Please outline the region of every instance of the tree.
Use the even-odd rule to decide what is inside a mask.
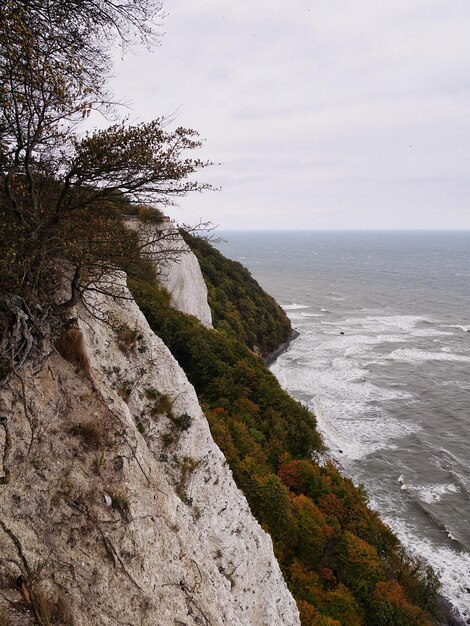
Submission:
[[[126,46],[137,36],[150,44],[155,36],[155,24],[147,19],[154,13],[159,14],[161,3],[149,0],[108,1],[104,0],[6,0],[0,7],[0,229],[3,240],[0,255],[0,345],[11,370],[18,371],[28,359],[43,358],[46,340],[60,324],[61,316],[91,289],[105,291],[119,296],[117,285],[110,277],[124,265],[137,267],[142,250],[149,254],[158,240],[170,235],[156,223],[143,243],[135,233],[124,228],[121,217],[131,204],[146,202],[167,206],[185,193],[210,188],[189,178],[209,163],[188,157],[188,153],[202,145],[197,132],[186,128],[168,129],[169,120],[161,117],[149,123],[131,126],[118,121],[106,129],[80,135],[80,124],[95,108],[108,115],[116,112],[105,87],[109,68],[109,45],[116,37]]]

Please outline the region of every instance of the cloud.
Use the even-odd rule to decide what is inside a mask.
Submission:
[[[220,193],[185,198],[173,215],[188,222],[202,215],[228,228],[336,228],[340,222],[350,228],[470,227],[468,168],[470,164],[470,67],[470,6],[466,0],[393,0],[298,0],[294,4],[285,0],[253,0],[234,3],[227,0],[201,0],[196,3],[172,0],[161,45],[153,54],[141,49],[116,65],[115,90],[120,98],[133,101],[132,119],[147,119],[177,111],[177,123],[198,129],[207,140],[202,155],[223,164],[203,173],[203,177],[224,188]]]

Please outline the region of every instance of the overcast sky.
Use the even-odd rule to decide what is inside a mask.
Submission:
[[[222,164],[206,171],[204,178],[223,190],[185,198],[169,213],[180,222],[192,222],[203,216],[226,229],[257,229],[470,228],[470,1],[459,0],[166,0],[162,42],[151,54],[139,49],[116,65],[113,87],[118,96],[132,103],[131,121],[141,121],[176,112],[176,124],[196,128],[206,140],[202,156]]]

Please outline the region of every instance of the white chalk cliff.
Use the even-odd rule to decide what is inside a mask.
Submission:
[[[5,584],[27,568],[38,568],[41,594],[62,607],[64,624],[79,626],[131,625],[154,626],[196,625],[259,626],[299,626],[297,607],[284,582],[268,536],[252,516],[243,494],[237,489],[224,457],[214,442],[192,386],[164,343],[152,332],[137,305],[131,300],[120,304],[99,294],[97,304],[113,318],[113,326],[102,324],[81,308],[76,313],[90,364],[89,373],[81,373],[56,353],[51,356],[39,372],[23,371],[21,381],[15,378],[0,398],[0,410],[9,428],[0,429],[0,457],[8,447],[3,466],[9,465],[10,481],[0,487],[0,591],[16,602],[22,589]],[[207,323],[208,318],[199,305],[205,293],[198,282],[186,291],[181,286],[192,282],[195,257],[175,265],[172,275],[179,309],[187,305]],[[171,415],[156,406],[162,400],[172,403]],[[123,329],[133,329],[123,342]]]
[[[149,245],[147,251],[151,254],[156,254],[161,260],[158,270],[159,280],[170,294],[172,306],[181,312],[196,316],[207,328],[212,328],[212,316],[207,297],[207,288],[197,259],[169,218],[165,218],[157,228],[162,234],[154,244]],[[126,223],[128,227],[139,232],[145,237],[146,226],[137,219],[133,218],[127,218]]]

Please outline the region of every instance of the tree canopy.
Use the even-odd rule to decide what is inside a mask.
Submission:
[[[42,343],[65,310],[78,302],[89,288],[110,289],[109,276],[138,254],[138,238],[122,226],[121,214],[130,204],[145,202],[155,205],[167,205],[188,192],[207,189],[210,185],[197,183],[191,176],[209,163],[187,155],[202,145],[197,131],[181,127],[170,129],[168,119],[160,117],[150,122],[132,125],[118,119],[117,109],[106,88],[110,65],[110,45],[118,40],[125,47],[137,39],[152,44],[157,36],[157,20],[162,11],[158,0],[129,0],[125,2],[102,0],[7,0],[0,5],[0,230],[3,239],[0,254],[0,344],[11,369],[18,369],[34,353],[43,354]],[[102,130],[83,132],[82,125],[94,110],[114,119],[114,123]]]
[[[225,332],[207,329],[195,318],[170,307],[168,294],[152,281],[130,280],[129,284],[136,301],[151,327],[166,343],[194,386],[209,423],[213,437],[223,452],[239,488],[244,492],[253,514],[272,537],[275,553],[287,583],[299,605],[302,626],[433,626],[438,582],[432,570],[423,562],[407,555],[392,532],[368,506],[366,492],[341,475],[335,464],[322,458],[323,446],[314,415],[285,392],[260,358],[239,340],[238,325],[227,325]],[[214,250],[208,268],[216,271],[222,279],[225,271],[234,274],[238,267],[231,264],[223,265]],[[246,281],[246,291],[256,302],[259,287]],[[226,299],[225,290],[213,292],[213,300]],[[221,282],[236,285],[232,274]],[[272,329],[265,327],[261,334],[269,335]],[[143,427],[152,425],[144,416]],[[205,243],[203,254],[209,255]],[[260,336],[260,344],[268,339]]]
[[[292,333],[290,322],[286,314],[273,298],[264,291],[246,268],[239,263],[225,257],[205,240],[183,232],[183,236],[197,257],[208,289],[208,300],[211,308],[214,327],[220,332],[234,336],[251,349],[265,356],[276,350],[280,345],[288,340]]]

